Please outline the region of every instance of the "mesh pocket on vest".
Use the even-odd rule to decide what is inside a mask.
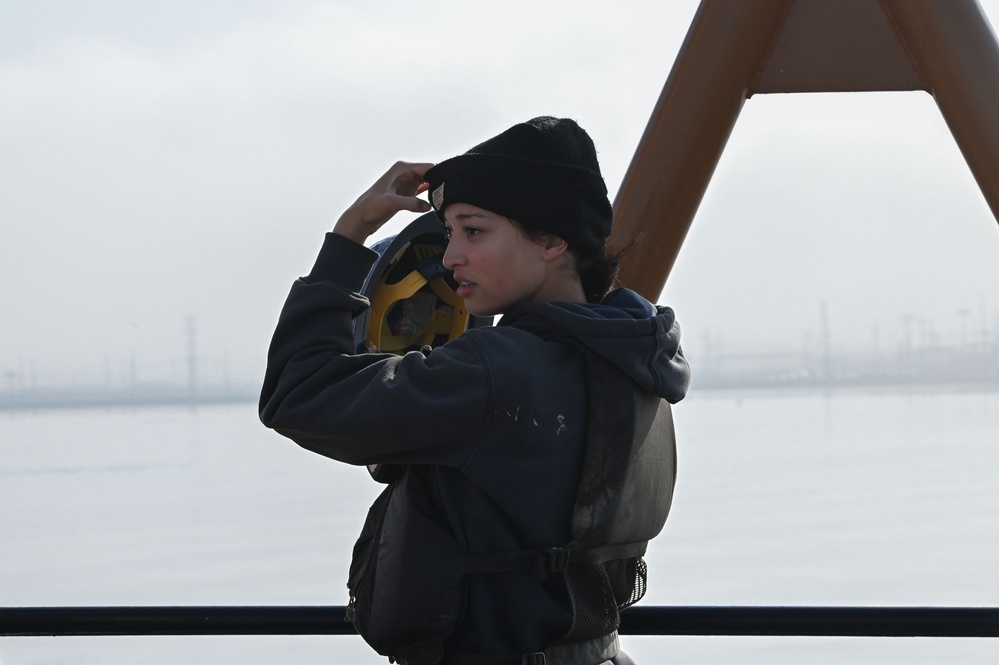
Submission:
[[[619,622],[618,608],[606,569],[602,566],[569,566],[564,571],[571,594],[574,608],[574,622],[570,632],[561,642],[573,642],[598,638],[617,629]]]
[[[644,596],[647,588],[647,566],[642,556],[633,558],[612,560],[596,566],[568,566],[564,571],[566,581],[571,593],[574,610],[574,622],[570,633],[559,642],[573,642],[593,639],[604,636],[619,628],[620,620],[620,610],[637,602]]]
[[[641,556],[632,558],[608,561],[604,566],[608,574],[618,608],[623,609],[637,602],[645,595],[647,588],[647,564]]]

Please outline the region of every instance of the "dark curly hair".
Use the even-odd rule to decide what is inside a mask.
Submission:
[[[586,251],[574,250],[570,244],[569,250],[575,259],[575,263],[587,301],[591,303],[599,302],[614,286],[618,273],[620,261],[619,255],[611,252],[605,245],[595,250]]]
[[[605,244],[596,249],[588,250],[582,250],[569,243],[568,250],[574,260],[574,266],[579,277],[587,302],[596,303],[603,299],[614,286],[619,269],[620,259],[619,253],[612,253]],[[513,220],[509,220],[529,239],[536,242],[544,242],[552,233],[538,229],[529,229]]]

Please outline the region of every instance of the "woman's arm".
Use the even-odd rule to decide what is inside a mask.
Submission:
[[[365,237],[400,209],[419,209],[411,195],[421,190],[413,181],[427,166],[398,163],[347,210],[327,237],[311,272],[294,284],[282,311],[272,339],[259,407],[262,422],[308,449],[353,464],[428,462],[458,464],[470,442],[476,440],[489,405],[489,383],[486,363],[474,344],[465,342],[438,348],[429,358],[420,353],[401,355],[356,353],[352,321],[368,304],[358,292],[377,255],[351,238]]]

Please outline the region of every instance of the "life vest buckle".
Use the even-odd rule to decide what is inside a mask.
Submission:
[[[544,550],[545,570],[548,572],[556,572],[564,570],[568,565],[570,553],[568,549],[560,547],[554,547]]]

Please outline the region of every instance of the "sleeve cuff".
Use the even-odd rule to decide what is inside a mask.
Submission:
[[[306,282],[332,281],[355,293],[360,292],[367,276],[378,257],[376,252],[341,235],[330,232],[325,235],[325,240],[313,267],[309,274],[303,278]]]

